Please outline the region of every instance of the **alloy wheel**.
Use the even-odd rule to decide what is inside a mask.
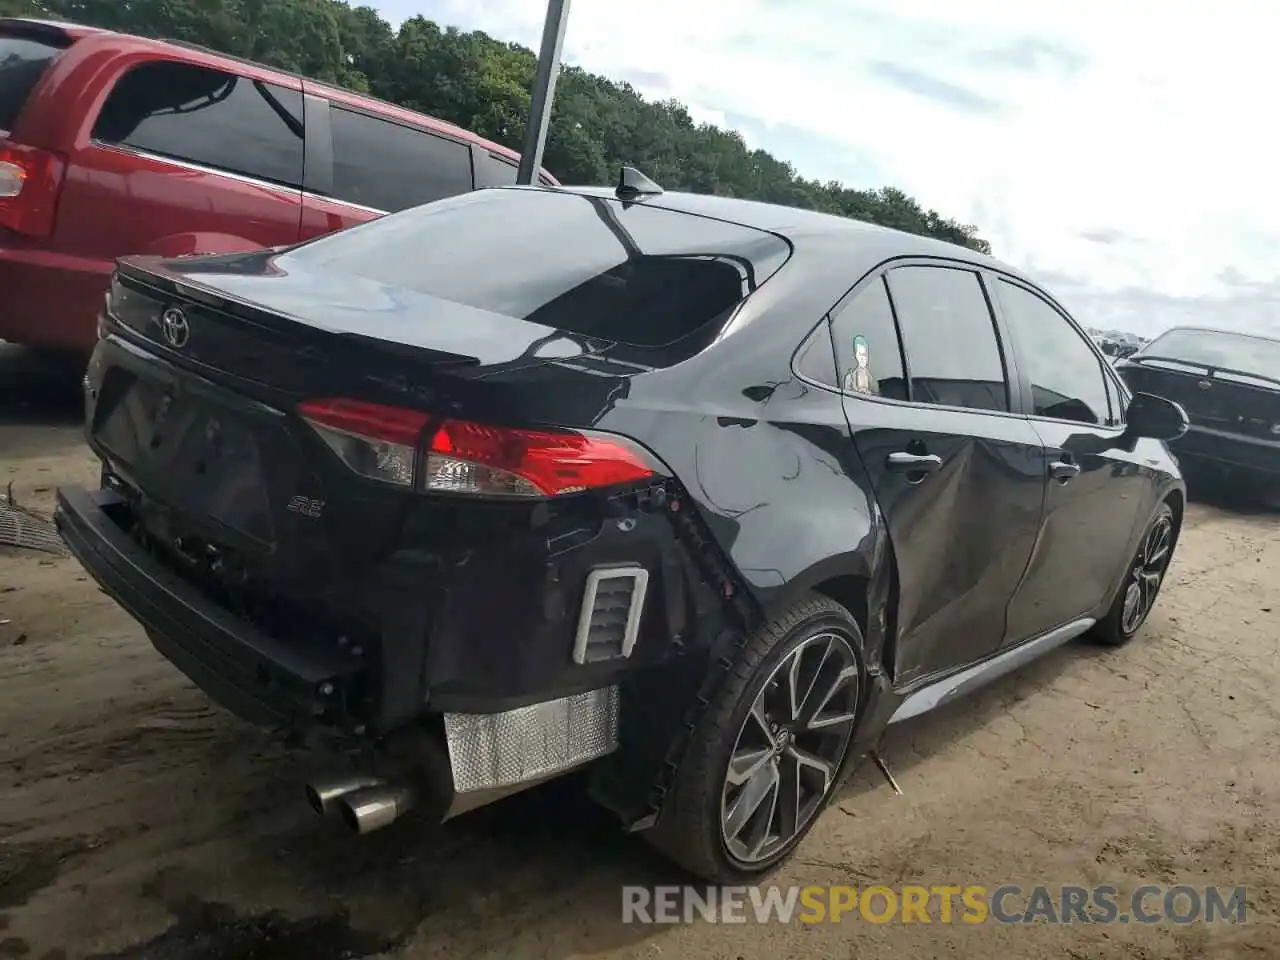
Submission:
[[[727,766],[721,804],[721,832],[728,854],[742,864],[757,864],[769,859],[800,835],[835,785],[836,776],[851,739],[860,693],[859,670],[853,648],[846,638],[834,632],[820,632],[800,643],[773,670],[755,698],[739,732]]]
[[[1143,623],[1153,607],[1171,556],[1173,535],[1172,520],[1168,515],[1162,515],[1152,524],[1140,546],[1126,584],[1120,625],[1123,633],[1127,636],[1135,632]]]

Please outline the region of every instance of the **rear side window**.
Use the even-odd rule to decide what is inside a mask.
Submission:
[[[839,379],[835,366],[832,350],[831,331],[828,322],[824,321],[810,336],[797,353],[795,365],[798,372],[812,380],[834,387]]]
[[[227,73],[177,62],[159,61],[140,65],[122,77],[108,97],[92,133],[97,140],[291,187],[301,187],[304,155],[303,104],[301,92]]]
[[[791,246],[777,236],[753,228],[636,203],[624,204],[608,196],[586,196],[559,190],[499,189],[470,193],[330,234],[302,245],[280,258],[282,269],[296,261],[303,269],[353,274],[483,310],[532,321],[563,332],[644,347],[664,346],[728,318],[735,307],[787,261]]]
[[[966,269],[929,266],[907,266],[890,270],[888,278],[910,374],[912,402],[998,411],[1009,411],[1007,378],[990,308],[977,273]]]
[[[476,172],[476,187],[505,186],[516,186],[518,175],[518,169],[517,165],[501,160],[486,152],[481,152],[479,166]]]
[[[48,67],[68,43],[10,35],[0,35],[0,130],[11,131],[30,94]]]
[[[478,154],[479,161],[476,173],[475,188],[516,185],[518,177],[518,165],[481,149]],[[544,174],[540,173],[538,179],[542,185],[551,185]]]
[[[470,148],[466,145],[413,128],[335,107],[331,111],[334,163],[334,198],[385,212],[394,212],[473,190]]]

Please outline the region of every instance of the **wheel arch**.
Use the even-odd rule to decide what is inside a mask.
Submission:
[[[820,594],[841,604],[853,614],[864,634],[867,630],[868,592],[872,578],[872,569],[865,556],[857,551],[820,559],[773,592],[764,606],[766,618],[772,618],[792,606],[808,593]]]
[[[808,594],[821,595],[841,605],[851,614],[862,635],[864,668],[873,674],[892,667],[893,633],[895,628],[896,576],[893,553],[886,536],[881,535],[874,549],[863,549],[833,556],[817,561],[772,595],[765,607],[766,619],[778,615]]]
[[[854,618],[865,637],[868,626],[868,593],[870,586],[870,576],[847,573],[840,574],[815,584],[811,591],[824,596],[843,606]]]

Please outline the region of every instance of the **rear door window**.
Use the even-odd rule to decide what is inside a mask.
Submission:
[[[0,131],[12,131],[21,111],[35,86],[51,63],[70,42],[65,40],[56,40],[4,33],[0,35]]]
[[[899,339],[892,307],[883,276],[878,276],[858,290],[833,312],[831,326],[839,375],[838,385],[844,392],[902,400],[908,399]]]
[[[471,151],[467,145],[411,127],[375,118],[335,106],[331,110],[334,163],[334,198],[383,212],[395,212],[472,190]]]
[[[203,67],[171,61],[156,61],[135,67],[116,84],[96,122],[93,135],[99,142],[127,147],[273,183],[301,187],[304,157],[303,98],[299,91]]]
[[[971,269],[912,265],[889,270],[888,278],[910,375],[910,398],[913,402],[983,410],[1006,411],[1010,409],[1007,376],[992,314],[978,274]]]
[[[539,323],[560,331],[643,347],[664,346],[729,318],[735,306],[787,262],[790,244],[773,234],[745,226],[641,204],[623,204],[610,196],[551,191],[500,188],[473,192],[314,239],[281,258],[282,269],[296,261],[302,269],[353,274],[475,308]]]

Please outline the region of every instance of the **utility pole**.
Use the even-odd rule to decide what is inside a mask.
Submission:
[[[554,96],[554,90],[560,67],[560,59],[568,16],[570,0],[548,0],[540,53],[531,94],[530,114],[516,182],[527,185],[534,183],[541,166]]]

